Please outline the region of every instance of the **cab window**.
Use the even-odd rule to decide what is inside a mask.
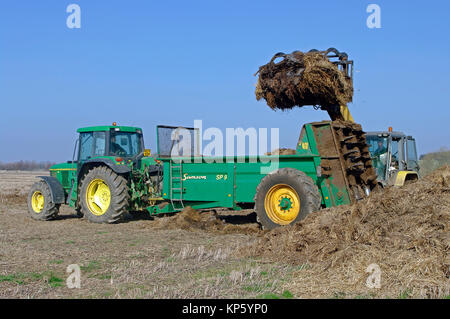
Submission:
[[[132,157],[138,154],[143,151],[142,135],[137,133],[123,132],[116,132],[111,132],[111,136],[110,151],[112,155],[127,157]]]
[[[91,158],[98,156],[104,156],[106,148],[106,132],[88,132],[86,133],[80,133],[80,161],[85,161]]]
[[[400,139],[393,139],[391,143],[391,167],[397,169],[399,169],[399,145]]]
[[[366,141],[367,139],[367,143],[369,146],[369,151],[373,157],[387,152],[388,141],[388,137],[371,136],[367,136]]]
[[[389,144],[389,140],[388,137],[385,137],[373,135],[371,136],[367,136],[366,140],[369,147],[369,151],[371,154],[373,165],[376,170],[378,178],[381,180],[384,180],[386,175],[386,170],[388,161],[387,156]]]
[[[417,154],[415,140],[413,139],[407,139],[407,163],[409,168],[414,168],[416,165],[417,167]]]

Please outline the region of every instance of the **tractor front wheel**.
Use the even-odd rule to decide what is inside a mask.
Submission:
[[[89,221],[97,223],[113,223],[118,221],[127,212],[128,206],[129,196],[127,184],[127,180],[122,176],[117,174],[109,168],[104,166],[94,168],[88,172],[82,180],[80,196],[81,212]]]
[[[28,195],[28,210],[30,215],[33,219],[40,220],[50,220],[55,218],[58,214],[60,205],[53,202],[50,189],[45,181],[40,181],[33,184]]]

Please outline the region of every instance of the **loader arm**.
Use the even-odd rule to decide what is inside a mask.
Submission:
[[[332,121],[340,120],[354,123],[354,120],[351,114],[347,105],[342,105],[340,106],[334,106],[322,107],[323,110],[327,111]]]
[[[347,53],[341,52],[334,48],[330,48],[327,50],[322,52],[329,60],[331,62],[336,65],[347,78],[353,83],[353,60],[349,60]],[[349,110],[348,105],[335,105],[331,106],[321,106],[321,109],[327,111],[332,121],[340,120],[354,123],[354,120]],[[313,51],[318,51],[316,50],[310,50]]]

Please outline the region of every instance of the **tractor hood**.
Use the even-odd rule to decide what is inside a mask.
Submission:
[[[162,166],[162,163],[154,158],[155,157],[150,156],[148,157],[144,157],[141,159],[141,163],[142,167],[146,167],[160,164],[160,162]]]
[[[72,170],[76,170],[77,166],[77,164],[75,161],[74,163],[70,162],[64,162],[66,163],[62,163],[56,164],[50,167],[50,171]]]

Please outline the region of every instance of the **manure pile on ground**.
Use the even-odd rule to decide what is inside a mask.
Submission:
[[[381,270],[381,288],[370,291],[380,296],[398,297],[403,292],[409,296],[424,297],[443,297],[450,295],[450,259],[449,255],[450,239],[450,166],[446,166],[415,183],[409,184],[401,188],[390,188],[373,193],[370,197],[352,206],[345,206],[319,211],[308,216],[305,220],[289,227],[279,228],[269,232],[259,239],[256,244],[246,248],[244,254],[262,257],[271,261],[283,261],[299,265],[314,265],[307,276],[300,272],[297,281],[293,281],[290,288],[297,292],[309,290],[311,296],[323,295],[332,291],[364,291],[367,277],[366,268],[372,264],[377,264]]]
[[[228,223],[219,217],[219,215],[214,211],[200,212],[188,206],[182,211],[170,217],[164,217],[157,220],[156,228],[167,229],[180,229],[193,231],[198,230],[228,234],[232,233],[255,234],[262,232],[257,224],[245,225],[237,225]]]
[[[255,92],[257,101],[263,98],[272,109],[290,109],[296,106],[314,105],[327,106],[344,105],[352,101],[353,93],[353,87],[351,79],[338,69],[338,66],[329,61],[325,54],[318,51],[305,53],[296,51],[291,54],[278,53],[272,58],[268,64],[260,67],[258,72],[259,76]],[[274,61],[281,58],[282,60],[278,62]]]

